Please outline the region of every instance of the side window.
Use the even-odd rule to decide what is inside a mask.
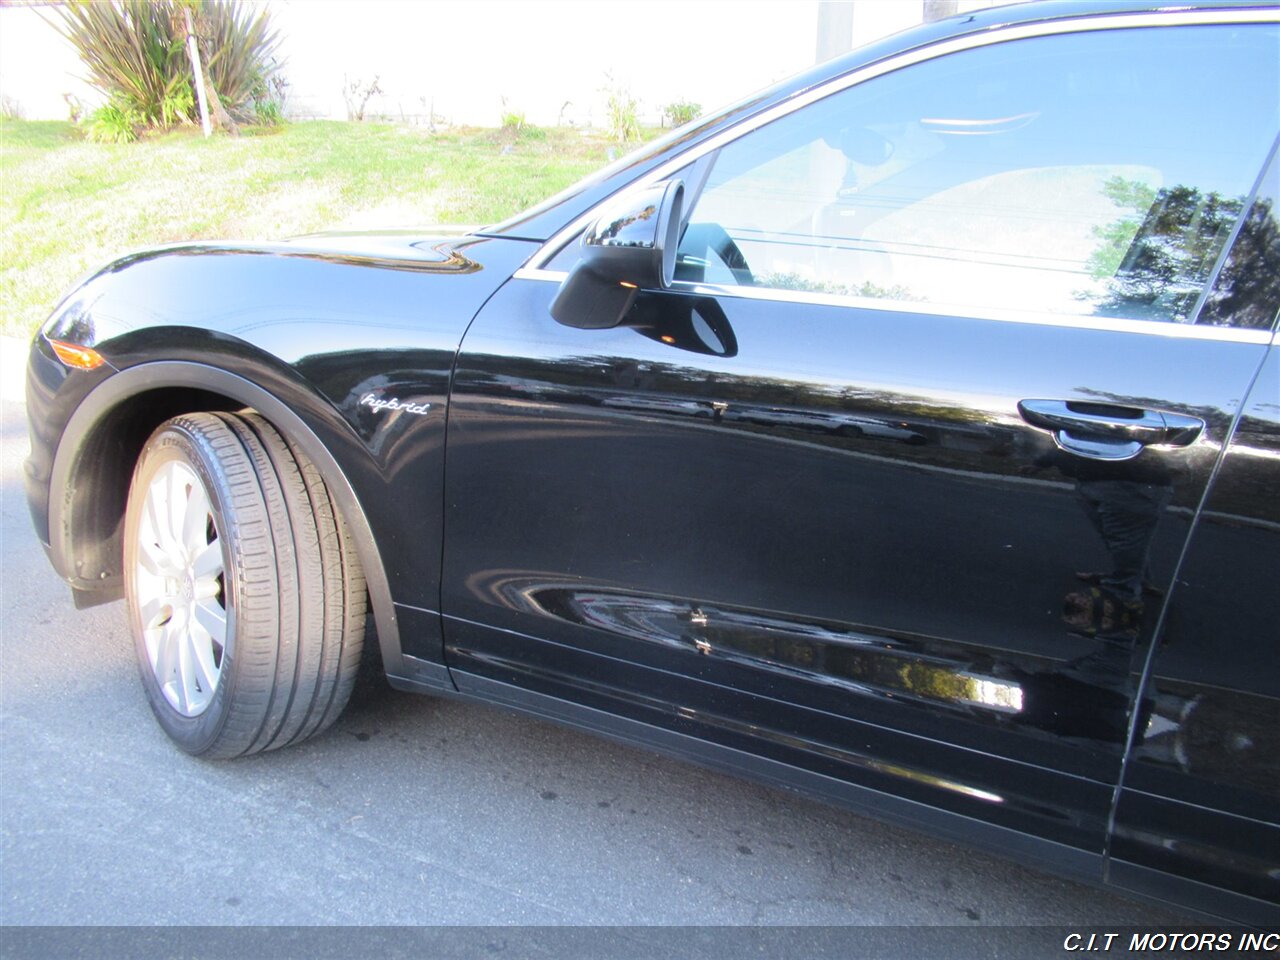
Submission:
[[[1119,29],[1006,42],[940,57],[870,80],[812,104],[730,143],[719,151],[681,243],[677,278],[929,303],[958,309],[1025,310],[1189,322],[1240,217],[1280,126],[1280,29],[1266,25]]]
[[[1269,168],[1247,212],[1239,225],[1237,236],[1196,320],[1199,324],[1226,325],[1265,330],[1272,327],[1280,313],[1280,149],[1273,152]]]

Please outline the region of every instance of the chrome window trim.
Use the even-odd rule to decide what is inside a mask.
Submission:
[[[1274,336],[1270,330],[1188,324],[1153,320],[976,308],[970,306],[871,298],[764,287],[726,286],[675,280],[670,289],[676,292],[720,298],[734,298],[793,304],[804,304],[865,310],[1064,327],[1190,339],[1257,344],[1269,344]],[[561,283],[568,275],[567,271],[522,267],[513,274],[514,279]]]
[[[1181,26],[1280,23],[1280,8],[1232,10],[1173,10],[1156,13],[1101,15],[1094,18],[994,27],[989,30],[920,47],[843,75],[795,96],[737,124],[702,143],[680,153],[622,189],[640,189],[771,122],[822,99],[872,79],[924,61],[967,50],[1029,38],[1104,30]],[[1270,343],[1272,332],[1238,328],[1198,326],[1167,321],[980,309],[923,303],[900,304],[895,301],[769,288],[734,287],[676,282],[671,289],[710,295],[965,317],[1190,338],[1253,343]],[[601,209],[622,191],[617,191],[557,232],[514,274],[515,278],[560,283],[567,275],[566,271],[546,270],[542,266],[599,216]]]

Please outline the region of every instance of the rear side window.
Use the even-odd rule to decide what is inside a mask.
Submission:
[[[816,102],[724,146],[716,158],[681,245],[677,279],[926,303],[953,309],[1029,311],[1191,322],[1247,204],[1280,125],[1280,32],[1275,25],[1116,29],[1012,41],[951,54],[875,78]]]
[[[1237,235],[1209,294],[1195,319],[1198,324],[1227,325],[1264,330],[1272,327],[1280,310],[1280,152],[1273,151],[1268,171],[1248,210],[1237,228]]]

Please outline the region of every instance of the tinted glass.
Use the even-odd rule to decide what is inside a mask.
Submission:
[[[1244,208],[1280,125],[1280,35],[1275,25],[1126,29],[1027,39],[956,53],[875,78],[800,110],[728,145],[719,153],[682,244],[677,278],[912,301],[962,308],[1024,310],[1188,322]]]
[[[1280,155],[1274,152],[1269,169],[1245,216],[1241,222],[1226,259],[1196,319],[1197,324],[1228,325],[1264,330],[1272,327],[1280,310]]]

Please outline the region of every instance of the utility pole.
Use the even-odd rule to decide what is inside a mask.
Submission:
[[[815,63],[821,63],[852,49],[853,29],[853,0],[818,0],[817,37],[815,59]]]
[[[930,22],[954,15],[957,11],[958,0],[924,0],[923,7],[923,22]]]

